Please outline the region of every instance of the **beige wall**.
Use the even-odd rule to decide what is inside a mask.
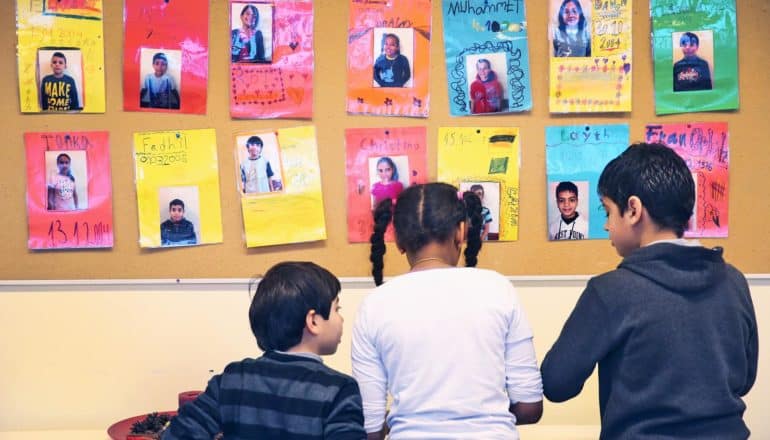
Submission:
[[[179,391],[203,388],[210,375],[220,371],[228,361],[256,355],[258,350],[248,327],[247,309],[250,300],[245,287],[238,283],[218,282],[214,284],[172,286],[148,285],[135,287],[74,285],[68,286],[31,287],[0,285],[0,380],[0,431],[47,429],[104,429],[117,420],[151,411],[175,409]],[[541,358],[556,338],[563,322],[576,301],[584,284],[581,280],[530,280],[515,282],[534,329],[537,354]],[[547,404],[542,424],[598,424],[597,384],[593,376],[579,397],[563,404]],[[770,357],[767,343],[761,345],[759,375],[756,385],[747,398],[748,407],[746,418],[755,438],[770,438],[770,419],[762,415],[770,412],[770,380],[770,368],[761,362]],[[350,331],[357,309],[367,289],[344,289],[341,299],[345,320],[345,334],[338,353],[326,359],[330,366],[350,372]],[[770,340],[770,277],[752,280],[752,291],[763,342]]]

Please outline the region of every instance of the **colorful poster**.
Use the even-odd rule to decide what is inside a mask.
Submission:
[[[601,212],[602,207],[597,191],[598,178],[607,163],[629,147],[629,128],[627,124],[605,125],[588,125],[583,125],[546,127],[547,219],[548,240],[607,239],[609,234],[604,230],[605,218]]]
[[[71,0],[66,2],[51,0],[37,0],[25,1],[17,0],[17,45],[20,107],[22,113],[65,112],[104,113],[105,107],[104,56],[102,10],[102,0]]]
[[[216,137],[214,128],[192,130],[142,132],[134,134],[134,148],[139,222],[140,247],[187,246],[222,242],[222,231]]]
[[[233,118],[312,118],[314,57],[313,48],[313,4],[311,0],[276,0],[269,2],[242,1],[230,0],[228,12],[230,35],[230,74],[231,78],[230,113]]]
[[[602,112],[631,112],[632,60],[632,0],[589,1],[585,0],[549,0],[550,8],[549,28],[550,76],[549,105],[551,113]]]
[[[645,141],[662,143],[675,150],[686,162],[693,175],[696,189],[696,197],[693,215],[685,232],[685,237],[716,237],[723,238],[728,236],[729,152],[729,139],[727,122],[711,122],[709,123],[690,123],[650,124],[646,125]]]
[[[400,127],[398,128],[364,128],[346,129],[346,160],[348,223],[348,239],[350,243],[368,242],[372,232],[373,224],[372,212],[378,203],[387,198],[395,200],[402,190],[410,185],[427,182],[426,153],[426,127]],[[385,236],[386,240],[393,241],[392,227],[388,229]]]
[[[123,109],[127,111],[144,111],[206,114],[208,65],[208,0],[188,0],[184,2],[172,2],[164,0],[126,0],[124,6],[125,33],[123,56]]]
[[[502,2],[492,6],[485,0],[462,1],[458,0],[443,0],[444,34],[450,113],[455,116],[492,114],[527,111],[532,109],[528,45],[524,1]]]
[[[735,0],[718,0],[695,2],[684,2],[677,0],[652,0],[651,5],[656,115],[678,113],[737,109],[739,105],[736,12]]]
[[[347,72],[347,112],[353,114],[367,114],[393,116],[427,117],[430,103],[429,80],[429,65],[431,26],[431,0],[404,0],[370,1],[350,0],[350,15],[348,33]]]
[[[45,132],[25,133],[27,176],[27,207],[29,226],[28,248],[34,250],[49,249],[96,248],[111,248],[113,244],[112,192],[108,135],[106,131],[88,132]]]
[[[438,162],[438,180],[457,186],[462,191],[473,191],[481,198],[484,226],[482,230],[482,239],[487,240],[514,241],[518,239],[519,212],[519,190],[520,146],[519,129],[514,127],[440,127],[439,131]]]
[[[326,239],[326,232],[320,171],[314,126],[303,126],[272,131],[260,130],[240,133],[235,136],[235,148],[237,164],[238,190],[241,195],[241,203],[247,247],[255,247],[322,240]]]

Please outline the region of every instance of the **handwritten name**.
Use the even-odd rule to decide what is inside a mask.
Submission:
[[[716,131],[712,128],[706,128],[694,126],[686,128],[680,131],[673,127],[669,128],[669,132],[661,125],[649,125],[646,129],[645,137],[647,142],[658,142],[663,143],[671,147],[678,147],[686,149],[695,154],[707,156],[714,156],[719,162],[724,162],[728,161],[727,132]]]
[[[90,141],[87,135],[75,134],[41,134],[41,138],[45,143],[45,148],[48,150],[85,150],[94,146]]]
[[[448,14],[454,16],[459,14],[478,15],[505,13],[519,13],[521,6],[523,0],[517,0],[485,1],[483,5],[476,5],[470,0],[462,0],[450,2],[447,10]]]

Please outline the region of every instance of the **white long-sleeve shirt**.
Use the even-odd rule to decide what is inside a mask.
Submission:
[[[542,383],[533,347],[531,329],[511,283],[495,271],[470,268],[448,268],[413,272],[394,278],[378,288],[364,300],[357,315],[352,338],[352,368],[362,392],[366,432],[380,431],[385,418],[387,392],[393,399],[387,421],[392,439],[468,438],[518,438],[514,417],[508,410],[510,403],[542,401]]]

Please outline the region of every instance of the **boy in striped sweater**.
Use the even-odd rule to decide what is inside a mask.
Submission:
[[[194,401],[183,406],[162,436],[163,440],[212,438],[221,431],[226,439],[365,439],[361,396],[355,380],[324,365],[320,356],[335,353],[342,334],[343,319],[339,312],[340,282],[329,271],[311,262],[283,262],[271,268],[259,283],[249,311],[251,328],[264,355],[256,359],[249,358],[229,364],[223,372],[210,380],[205,392]]]

